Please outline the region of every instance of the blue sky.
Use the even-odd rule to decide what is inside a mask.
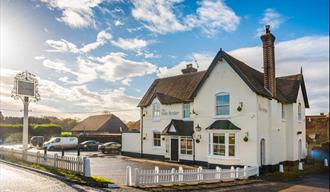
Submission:
[[[63,0],[33,0],[29,1],[3,0],[1,4],[1,80],[0,89],[1,109],[5,114],[16,115],[21,107],[20,103],[10,98],[10,91],[14,74],[26,69],[36,74],[40,82],[41,101],[31,105],[33,115],[55,115],[80,117],[106,110],[113,111],[125,120],[134,120],[138,118],[138,112],[135,107],[138,102],[155,78],[179,74],[182,67],[197,60],[201,71],[205,69],[220,48],[261,71],[262,57],[260,35],[265,24],[271,24],[271,30],[276,37],[276,64],[278,76],[298,73],[301,66],[303,67],[311,105],[308,113],[328,112],[329,98],[329,0],[309,1],[269,1],[257,0],[246,3],[237,0],[193,1],[184,0],[158,1],[92,0],[67,1]]]

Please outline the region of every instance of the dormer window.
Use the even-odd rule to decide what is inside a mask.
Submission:
[[[160,104],[157,100],[154,104],[153,102],[153,119],[155,120],[159,120],[160,118]]]
[[[183,118],[187,119],[190,118],[190,103],[184,103],[183,106]]]
[[[302,119],[302,109],[300,101],[298,104],[298,120],[301,121]]]
[[[229,93],[228,93],[223,92],[216,95],[216,116],[225,116],[230,114],[230,98]]]

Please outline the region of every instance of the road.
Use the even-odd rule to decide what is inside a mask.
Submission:
[[[52,192],[64,192],[62,191],[70,192],[83,191],[81,192],[88,191],[103,191],[100,189],[95,189],[90,187],[64,182],[54,178],[37,173],[24,169],[5,164],[0,162],[0,192],[12,192],[16,191],[33,192],[43,191]]]

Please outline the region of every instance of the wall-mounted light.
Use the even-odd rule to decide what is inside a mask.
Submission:
[[[197,126],[195,128],[196,132],[200,132],[202,128],[199,126],[199,124],[197,124]]]
[[[249,139],[249,135],[248,132],[246,132],[244,138],[243,139],[246,143]]]
[[[243,102],[239,102],[239,106],[237,107],[237,111],[240,111],[238,112],[242,111],[243,106]]]
[[[198,115],[198,113],[193,109],[191,113],[195,115]]]
[[[193,135],[194,140],[195,138],[196,143],[200,143],[201,138],[202,138],[200,134],[197,135],[195,132]]]

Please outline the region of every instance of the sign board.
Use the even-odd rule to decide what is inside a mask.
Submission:
[[[22,96],[35,97],[35,83],[33,82],[31,82],[19,80],[17,82],[17,94]]]

